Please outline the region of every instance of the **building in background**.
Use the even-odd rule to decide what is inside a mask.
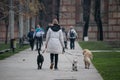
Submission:
[[[47,24],[52,21],[53,18],[58,18],[61,26],[68,30],[70,26],[75,26],[75,28],[78,33],[79,40],[83,41],[82,40],[83,36],[83,29],[84,25],[83,16],[83,0],[51,0],[53,1],[47,0],[40,0],[43,4],[44,10],[40,10],[42,11],[36,16],[34,16],[34,19],[36,23],[40,23],[45,29],[47,25]],[[101,15],[103,30],[103,40],[106,41],[120,41],[120,8],[120,1],[118,0],[101,0]],[[88,31],[88,35],[89,41],[96,41],[97,39],[98,29],[97,31],[97,26],[94,19],[94,0],[91,0],[90,18],[89,26]],[[5,21],[1,20],[0,21],[0,41],[5,41],[6,35],[6,30],[7,32],[5,25]],[[14,34],[15,38],[19,38],[19,30],[18,23],[15,19],[15,23]],[[27,29],[25,22],[26,22],[26,18],[24,16],[23,27],[23,34],[26,34]],[[31,17],[29,23],[31,27],[32,25],[32,19]],[[0,12],[0,18],[2,14]],[[8,37],[9,40],[9,35],[7,35]],[[1,8],[0,11],[2,11]]]

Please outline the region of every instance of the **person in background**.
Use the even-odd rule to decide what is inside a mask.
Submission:
[[[67,47],[67,31],[66,33],[65,28],[62,28],[62,29],[64,40],[65,49],[69,49]]]
[[[53,23],[52,21],[53,26],[50,27],[47,32],[46,39],[46,45],[45,43],[46,47],[45,45],[46,51],[46,52],[50,53],[50,58],[51,62],[50,69],[53,69],[53,65],[55,70],[59,69],[58,68],[58,54],[59,54],[63,53],[64,43],[63,35],[62,30],[60,27],[60,25],[58,23],[57,19],[53,19]]]
[[[70,49],[75,49],[75,41],[77,37],[77,33],[73,27],[74,26],[70,26],[70,30],[68,32],[68,37],[70,41]]]
[[[35,32],[36,45],[36,50],[40,49],[41,51],[41,47],[43,43],[43,40],[44,30],[45,29],[41,28],[42,27],[38,24],[36,29]]]
[[[31,29],[27,36],[28,37],[31,49],[32,51],[34,48],[34,36],[33,38],[34,34],[34,28],[31,28]]]

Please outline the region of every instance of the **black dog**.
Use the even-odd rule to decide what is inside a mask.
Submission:
[[[44,58],[42,54],[40,54],[40,49],[38,49],[38,53],[37,60],[38,69],[42,69],[42,65],[44,61]]]

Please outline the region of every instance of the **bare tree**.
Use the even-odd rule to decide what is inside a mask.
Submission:
[[[8,38],[8,24],[9,26],[8,21],[8,15],[9,17],[8,12],[9,9],[8,2],[7,0],[2,0],[4,1],[0,1],[0,21],[2,21],[2,19],[5,23],[5,27],[6,31],[5,36],[5,44],[7,44]]]
[[[101,0],[93,0],[94,2],[94,15],[95,21],[97,25],[98,29],[98,34],[97,32],[98,36],[97,34],[97,39],[101,41],[103,40],[103,31],[102,26],[101,15],[100,10],[101,12],[100,6],[101,8]],[[84,25],[83,32],[83,41],[85,37],[88,37],[88,32],[89,24],[90,14],[91,4],[91,0],[83,0],[83,19],[85,23]]]
[[[88,34],[89,22],[90,14],[91,4],[91,0],[83,0],[83,19],[85,23],[84,25],[83,32],[83,41],[87,36],[88,38]]]
[[[96,0],[94,1],[95,7],[94,5],[95,9],[94,13],[95,11],[94,15],[95,21],[97,25],[98,29],[98,34],[97,39],[101,41],[103,41],[103,30],[101,18],[101,11],[100,13],[101,9],[100,6],[101,8],[101,0]]]

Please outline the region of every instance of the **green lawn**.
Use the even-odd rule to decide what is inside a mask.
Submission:
[[[97,41],[93,42],[95,41],[89,41],[87,42],[79,42],[80,46],[84,49],[85,48],[92,50],[120,50],[120,46],[118,49],[118,47],[114,48],[116,47],[113,48],[113,46],[108,44],[107,42]]]
[[[14,54],[11,49],[9,52],[6,52],[2,54],[0,54],[0,60],[2,60],[15,54],[19,52],[28,48],[29,48],[29,45],[25,45],[20,48],[19,47],[18,43],[17,45],[17,49],[16,47]],[[4,44],[0,44],[0,50],[9,49],[10,47],[9,46],[11,45],[7,44],[8,45]]]
[[[103,78],[105,80],[120,80],[120,52],[94,52],[93,55],[94,57],[92,61],[94,65],[99,72]],[[97,42],[79,42],[80,46],[84,49],[85,48],[92,50],[112,50],[117,49],[115,50],[120,50],[120,48],[115,48],[113,49],[111,45],[109,45],[105,42],[101,42],[97,41],[99,42],[95,41]]]
[[[93,61],[92,61],[95,66],[99,72],[102,76],[104,80],[120,80],[120,52],[95,52],[97,53],[93,53],[94,57]]]
[[[8,44],[0,43],[0,50],[6,49],[10,48],[10,44]]]

